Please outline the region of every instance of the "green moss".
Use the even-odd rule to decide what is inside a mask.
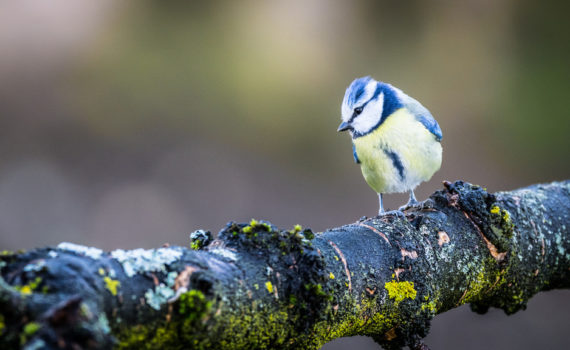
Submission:
[[[15,289],[19,291],[22,295],[31,295],[33,291],[32,292],[32,288],[28,285],[23,285],[25,286],[15,286]]]
[[[308,228],[302,231],[303,234],[306,239],[310,240],[314,239],[315,236],[311,229],[308,229]]]
[[[216,318],[216,322],[208,323],[211,305],[200,291],[191,291],[179,300],[178,316],[173,315],[171,322],[165,322],[149,327],[140,325],[126,329],[118,335],[119,341],[118,349],[155,349],[164,348],[185,349],[189,348],[196,349],[218,348],[223,349],[244,349],[248,348],[263,349],[288,348],[294,347],[299,348],[316,349],[332,339],[359,334],[383,336],[388,332],[404,322],[398,314],[388,309],[378,310],[377,298],[366,298],[362,304],[354,303],[353,310],[333,316],[332,307],[327,307],[325,312],[333,317],[334,322],[330,320],[317,322],[308,333],[311,336],[292,337],[299,332],[291,326],[297,322],[286,311],[299,302],[296,297],[290,296],[282,308],[269,313],[260,311],[255,300],[252,305],[228,305],[218,304],[217,314],[223,315]],[[308,287],[316,293],[327,295],[316,283]]]
[[[292,307],[293,306],[297,304],[297,298],[296,296],[291,294],[289,297],[289,303]]]
[[[200,334],[208,334],[206,333],[197,331],[203,326],[209,311],[211,310],[212,304],[201,291],[195,290],[191,290],[181,295],[177,303],[178,307],[178,312],[172,316],[170,321],[162,320],[154,324],[146,325],[136,325],[132,327],[125,327],[115,331],[114,333],[119,340],[116,349],[182,349],[191,348],[201,349],[207,347],[205,344],[200,344],[201,341],[210,341],[199,339]]]
[[[105,275],[104,280],[106,287],[106,289],[114,296],[116,296],[118,292],[118,288],[121,286],[120,281],[116,280],[114,280],[108,276],[106,276]]]
[[[0,337],[3,334],[6,327],[5,322],[4,316],[1,313],[0,316]]]
[[[126,328],[119,332],[117,332],[116,336],[119,340],[118,345],[117,343],[116,348],[121,350],[134,348],[140,344],[139,348],[144,349],[144,343],[148,337],[148,329],[142,325],[138,325],[131,328]]]
[[[506,278],[507,270],[497,270],[493,268],[496,266],[494,259],[490,259],[480,270],[474,278],[470,278],[468,285],[462,297],[459,301],[459,305],[470,303],[478,303],[486,298],[491,297],[506,283]]]
[[[271,295],[273,293],[274,289],[272,284],[271,281],[267,281],[266,283],[265,281],[265,285],[267,290]]]
[[[114,348],[122,350],[129,349],[182,349],[183,345],[180,341],[180,336],[177,330],[176,323],[167,323],[156,328],[143,325],[137,325],[133,327],[126,328],[117,335],[119,342]]]
[[[234,237],[242,233],[248,238],[252,239],[258,237],[260,232],[272,232],[272,228],[271,225],[265,222],[261,222],[255,219],[252,219],[249,224],[244,226],[237,224],[233,224],[232,229],[232,234]]]
[[[478,273],[475,279],[471,280],[465,292],[463,299],[461,300],[461,304],[470,302],[482,298],[482,291],[490,284],[487,280],[483,270]]]
[[[222,331],[227,336],[219,341],[218,348],[243,349],[269,349],[282,348],[284,344],[290,344],[293,340],[290,335],[289,315],[284,311],[278,311],[268,314],[248,312],[231,315],[222,322],[214,332]],[[202,340],[196,348],[205,347],[206,343]]]
[[[385,287],[388,292],[390,298],[396,300],[394,301],[399,302],[407,298],[412,299],[412,300],[416,298],[417,291],[415,290],[413,282],[406,281],[398,282],[394,280],[393,281],[385,283]]]
[[[23,327],[22,332],[21,334],[20,332],[20,344],[22,345],[26,344],[30,337],[32,337],[41,327],[40,323],[34,322],[29,322]]]
[[[210,244],[213,238],[211,233],[212,232],[200,229],[194,231],[189,235],[190,241],[190,248],[193,250],[199,250]]]
[[[311,339],[308,345],[312,348],[319,348],[327,342],[333,339],[350,336],[359,335],[368,335],[383,338],[387,332],[403,322],[399,314],[390,309],[384,308],[378,308],[378,302],[377,297],[372,299],[368,298],[363,299],[360,304],[354,300],[345,302],[349,306],[347,311],[334,317],[334,324],[329,321],[325,321],[317,322],[311,331]]]
[[[41,327],[42,326],[38,323],[36,322],[30,322],[26,324],[23,329],[23,333],[27,336],[31,336],[35,334]]]
[[[491,228],[496,236],[501,237],[511,238],[513,235],[514,224],[512,222],[510,213],[506,210],[501,208],[497,205],[493,205],[490,210],[491,216]]]
[[[302,231],[303,230],[301,225],[298,224],[294,226],[292,230],[288,231],[291,233],[297,233]]]
[[[389,298],[394,299],[397,304],[407,298],[414,300],[416,297],[417,292],[414,288],[414,283],[407,281],[398,282],[394,280],[393,281],[385,283],[385,288],[388,292]]]
[[[320,284],[305,284],[305,289],[307,290],[313,295],[323,299],[331,301],[333,299],[333,295],[328,293],[324,291],[322,285]]]
[[[437,311],[437,302],[434,300],[430,301],[421,305],[421,310],[423,311],[427,310],[431,312],[432,313],[436,313]]]
[[[420,308],[422,312],[427,311],[432,315],[434,315],[437,313],[439,305],[439,300],[438,296],[435,296],[425,295],[423,299],[424,301],[422,303]]]
[[[31,295],[38,287],[42,281],[42,277],[36,277],[33,281],[25,285],[19,286],[14,286],[15,289],[19,291],[22,295]]]
[[[179,318],[168,323],[164,322],[157,327],[148,327],[141,325],[125,329],[120,333],[118,349],[211,349],[215,348],[228,349],[268,349],[279,348],[290,342],[289,317],[286,311],[277,311],[269,314],[234,308],[224,310],[225,317],[217,319],[214,325],[207,326],[204,311],[210,306],[204,307],[208,303],[200,291],[195,291],[180,301],[180,310],[185,314],[179,314]],[[214,334],[220,337],[212,336]]]
[[[193,321],[200,318],[211,308],[212,304],[211,302],[206,300],[206,298],[202,292],[198,290],[190,290],[180,296],[179,303],[179,313],[185,316],[185,319]]]

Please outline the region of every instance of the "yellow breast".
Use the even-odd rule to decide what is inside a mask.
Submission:
[[[410,113],[405,108],[401,108],[388,117],[377,129],[366,135],[353,139],[357,155],[361,163],[361,169],[367,183],[378,193],[404,192],[414,188],[421,182],[429,180],[434,173],[440,168],[442,157],[442,147],[433,134]]]

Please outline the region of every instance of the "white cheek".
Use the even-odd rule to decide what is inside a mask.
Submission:
[[[368,133],[371,129],[377,125],[381,118],[383,106],[383,94],[381,94],[374,100],[369,102],[365,107],[363,111],[360,115],[356,117],[352,124],[354,129],[359,133]]]
[[[341,112],[342,121],[347,122],[348,122],[352,115],[352,111],[347,105],[347,103],[343,103],[342,105]]]

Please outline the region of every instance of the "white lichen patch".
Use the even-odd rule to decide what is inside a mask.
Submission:
[[[57,247],[58,249],[66,251],[73,252],[77,254],[83,255],[93,259],[99,259],[104,254],[103,250],[97,248],[85,246],[68,242],[61,242]]]
[[[183,254],[180,248],[166,247],[164,248],[146,250],[141,248],[127,251],[120,249],[111,252],[111,256],[122,264],[125,273],[129,278],[140,272],[166,272],[166,265],[170,264],[179,259]]]
[[[175,291],[172,289],[161,283],[160,285],[156,286],[154,290],[150,289],[145,292],[145,299],[147,304],[152,308],[156,310],[160,310],[161,306],[167,302],[171,298],[175,295]]]
[[[172,271],[168,273],[166,280],[167,285],[172,288],[173,287],[175,286],[176,278],[178,277],[178,273],[176,271]]]
[[[25,349],[30,350],[34,350],[43,349],[46,347],[46,343],[41,339],[38,338],[34,338],[29,342],[25,344]]]
[[[56,251],[52,250],[48,252],[48,256],[51,258],[55,258],[59,255],[58,254]]]
[[[565,249],[562,241],[563,241],[562,235],[560,234],[556,234],[555,237],[556,248],[559,255],[563,256],[565,253]]]
[[[421,235],[425,236],[429,236],[431,232],[431,231],[427,226],[423,225],[421,227],[420,225],[419,231]]]
[[[106,313],[101,313],[98,318],[97,321],[97,325],[100,330],[105,334],[110,334],[111,331],[108,320],[105,314]]]
[[[24,271],[29,272],[38,272],[42,270],[46,265],[46,263],[44,259],[40,259],[40,260],[33,261],[32,263],[26,265],[23,269]]]
[[[237,261],[237,254],[227,249],[216,248],[214,249],[209,250],[210,253],[213,253],[224,257],[229,259],[233,261]]]

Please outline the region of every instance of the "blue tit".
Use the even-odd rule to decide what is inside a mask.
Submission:
[[[383,214],[382,193],[410,192],[409,202],[401,210],[418,204],[413,191],[420,183],[429,180],[440,167],[442,160],[442,132],[437,122],[425,107],[399,89],[389,84],[377,81],[367,76],[353,81],[347,89],[341,106],[342,121],[337,131],[350,131],[352,138],[354,159],[361,167],[362,174],[370,187],[379,194],[379,214]]]

